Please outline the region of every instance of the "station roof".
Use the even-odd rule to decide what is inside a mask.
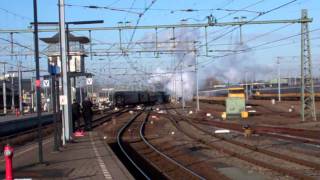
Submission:
[[[79,42],[83,44],[89,43],[90,41],[90,39],[88,37],[84,36],[76,36],[72,34],[69,31],[68,36],[69,41],[74,41]],[[40,38],[40,40],[44,41],[46,43],[51,44],[58,43],[59,41],[59,33],[56,33],[55,35],[49,38]]]

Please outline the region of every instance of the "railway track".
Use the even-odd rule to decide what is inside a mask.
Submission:
[[[250,127],[253,131],[253,133],[267,136],[279,138],[287,140],[318,145],[320,145],[320,141],[318,139],[320,132],[320,131],[313,130],[309,130],[297,129],[281,127],[269,126],[254,125]],[[218,121],[212,121],[197,118],[192,121],[200,124],[207,125],[216,126],[214,127],[224,128],[240,132],[243,132],[243,128],[241,124],[231,123],[222,122]]]
[[[184,179],[205,179],[205,178],[179,162],[162,152],[149,142],[144,133],[145,127],[149,117],[149,110],[147,113],[142,111],[138,113],[123,126],[118,132],[117,137],[117,141],[118,145],[126,158],[134,167],[138,174],[135,175],[137,179],[177,179],[175,178]],[[137,156],[141,155],[141,152],[132,152],[136,150],[134,150],[133,145],[126,141],[123,134],[128,133],[128,129],[135,130],[135,134],[139,137],[139,140],[136,139],[133,143],[139,143],[140,150],[142,149],[145,153],[142,155],[144,160],[147,162],[142,162],[141,158],[137,157]],[[132,132],[130,130],[130,135]]]
[[[170,119],[174,126],[190,138],[202,143],[209,147],[227,154],[232,157],[236,157],[237,158],[258,166],[265,168],[270,169],[281,174],[288,175],[295,178],[300,179],[313,179],[313,177],[292,170],[287,168],[278,166],[262,160],[251,157],[244,153],[240,153],[239,149],[246,149],[246,152],[254,152],[259,153],[265,156],[270,156],[279,160],[285,161],[308,167],[314,170],[319,170],[320,164],[293,157],[262,149],[243,143],[230,139],[228,139],[214,135],[210,132],[204,130],[185,117],[183,117],[176,110],[176,116],[167,111],[169,115],[165,117]],[[199,131],[219,141],[220,145],[212,143],[210,141],[197,137],[191,133],[187,130],[181,127],[179,123],[183,121]],[[231,146],[226,144],[226,143],[233,145]],[[225,144],[227,145],[222,146],[221,144]]]

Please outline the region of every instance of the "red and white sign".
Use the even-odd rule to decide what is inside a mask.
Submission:
[[[42,87],[41,86],[41,81],[40,80],[36,80],[35,82],[35,86],[38,88]]]

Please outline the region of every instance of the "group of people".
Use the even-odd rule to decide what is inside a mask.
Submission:
[[[92,121],[93,113],[92,109],[93,105],[89,98],[87,97],[82,103],[82,107],[81,109],[80,103],[75,100],[75,99],[73,100],[72,109],[72,117],[73,131],[79,130],[81,126],[80,122],[81,112],[82,110],[82,115],[84,120],[85,128],[86,131],[88,131],[92,130]]]

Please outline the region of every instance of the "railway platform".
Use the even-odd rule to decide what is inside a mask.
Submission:
[[[37,144],[32,144],[19,149],[14,152],[13,165],[13,170],[14,178],[41,179],[122,179],[134,179],[113,153],[109,146],[101,140],[97,132],[93,131],[91,132],[86,132],[84,137],[76,137],[73,143],[68,144],[58,152],[53,152],[53,142],[52,138],[44,140],[43,144],[44,160],[43,164],[38,164],[38,148]],[[3,154],[0,161],[0,179],[4,179],[5,171],[5,164]]]

